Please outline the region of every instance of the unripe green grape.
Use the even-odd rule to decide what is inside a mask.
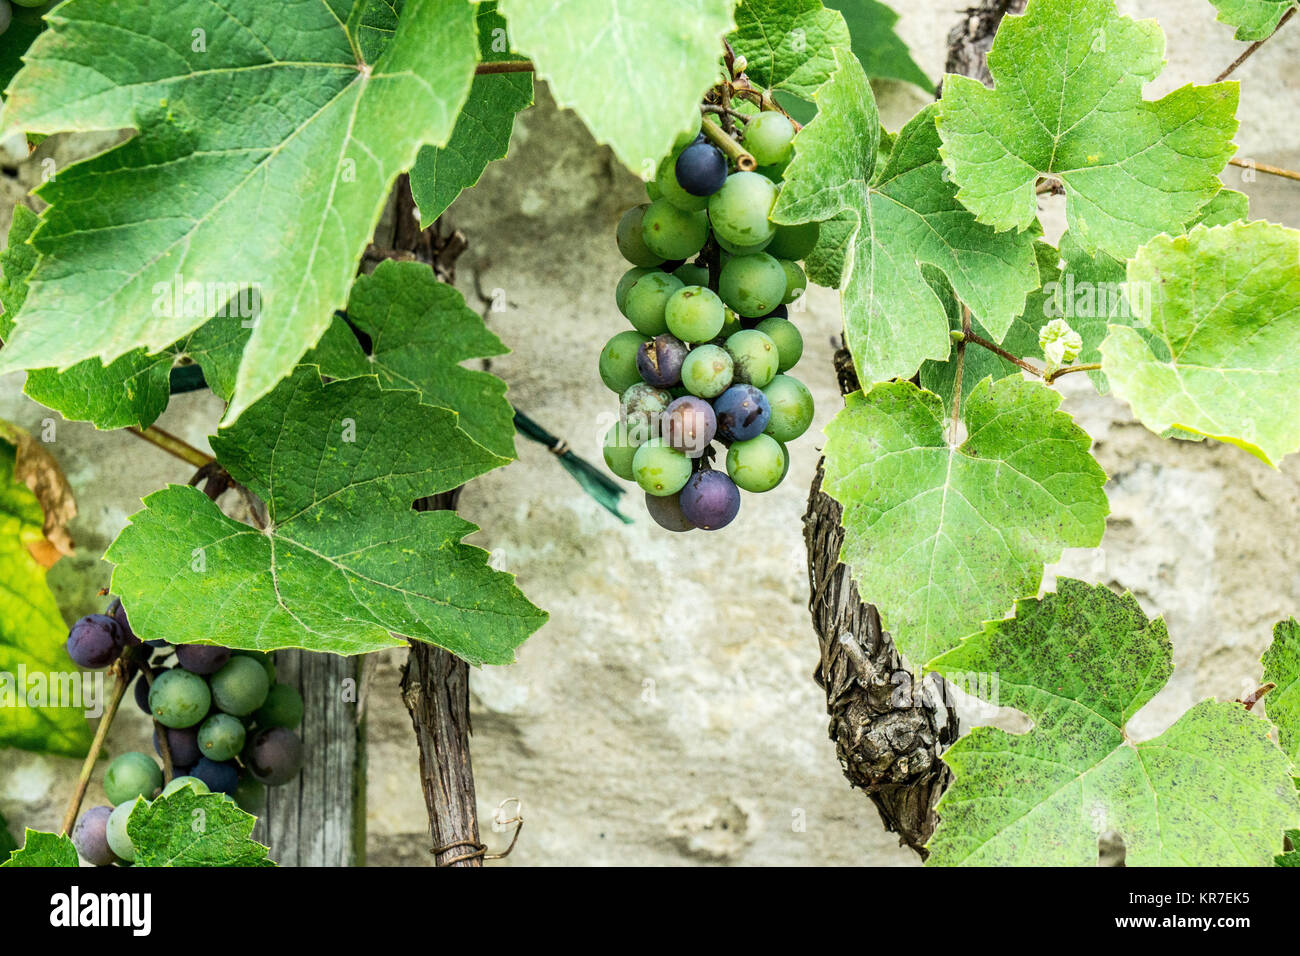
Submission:
[[[724,308],[724,325],[720,332],[718,337],[724,340],[744,327],[740,317],[735,311],[728,307]]]
[[[249,715],[263,704],[269,691],[270,681],[264,666],[254,659],[244,656],[232,656],[231,660],[210,678],[210,682],[213,704],[227,714],[237,717]]]
[[[702,123],[702,115],[698,109],[694,109],[688,128],[678,135],[674,142],[672,153],[678,153],[693,142],[701,131]]]
[[[771,165],[760,165],[754,171],[764,176],[779,186],[782,184],[785,171],[788,167],[789,163],[788,161],[784,163]]]
[[[652,201],[656,200],[662,197],[662,192],[656,180],[652,179],[645,183],[645,187],[648,198]]]
[[[174,778],[162,790],[162,796],[167,797],[187,786],[191,787],[196,794],[205,794],[211,792],[206,783],[193,776],[180,776]]]
[[[664,259],[680,260],[689,258],[700,252],[708,238],[708,218],[703,211],[688,212],[676,207],[665,199],[660,199],[651,204],[644,214],[642,234],[645,245],[650,251]]]
[[[641,277],[660,270],[651,267],[635,267],[626,271],[617,283],[615,293],[616,304],[620,312],[627,317],[626,300],[627,294],[633,284]]]
[[[240,780],[235,791],[234,798],[238,806],[246,812],[255,815],[260,814],[266,804],[266,785],[248,776]]]
[[[243,749],[246,733],[243,724],[236,718],[224,713],[217,713],[208,717],[199,728],[198,741],[202,754],[211,760],[219,762],[232,759]]]
[[[777,258],[800,261],[805,260],[815,247],[819,236],[820,225],[814,222],[795,225],[780,225],[776,227],[775,234],[766,251]]]
[[[616,230],[616,244],[622,256],[634,266],[649,267],[657,266],[665,260],[649,250],[643,240],[642,229],[644,214],[651,204],[645,204],[629,208],[621,217]]]
[[[625,315],[637,331],[648,337],[656,336],[667,331],[665,315],[666,304],[671,295],[683,286],[681,280],[671,274],[655,270],[633,282],[625,297]]]
[[[736,256],[751,255],[765,250],[770,243],[770,239],[748,246],[738,246],[728,242],[720,236],[715,234],[715,238],[720,248],[730,256]]]
[[[200,722],[207,714],[211,706],[211,696],[208,683],[203,677],[179,668],[173,668],[160,674],[155,678],[148,695],[148,703],[153,717],[166,727],[177,729],[188,728]]]
[[[758,329],[738,331],[727,339],[725,346],[734,363],[734,382],[749,384],[761,389],[768,385],[777,374],[779,363],[779,351],[774,341]]]
[[[628,330],[616,334],[604,346],[599,357],[598,368],[600,377],[605,386],[620,395],[634,384],[642,380],[636,365],[637,351],[643,342],[647,341],[647,337],[636,331]]]
[[[689,353],[683,363],[682,376],[683,385],[694,395],[708,399],[716,398],[732,384],[734,373],[734,362],[730,354],[722,347],[711,344],[697,346]]]
[[[742,144],[760,165],[776,165],[788,162],[792,153],[795,130],[790,120],[782,113],[775,111],[764,111],[746,123]]]
[[[781,304],[787,289],[787,274],[779,261],[766,253],[758,253],[753,255],[733,257],[722,266],[719,282],[719,293],[724,302],[743,317],[756,318],[768,315],[774,309]]]
[[[686,286],[709,286],[709,272],[706,267],[692,263],[685,263],[674,270],[672,274],[681,280]]]
[[[642,489],[649,494],[661,497],[678,493],[689,479],[693,470],[691,459],[683,452],[667,445],[663,438],[655,438],[638,447],[632,463],[635,479]]]
[[[275,683],[277,671],[273,656],[269,651],[241,650],[232,650],[232,656],[244,656],[256,661],[265,669],[269,683]]]
[[[728,452],[726,464],[728,474],[739,488],[747,491],[759,493],[770,490],[778,485],[786,473],[787,455],[780,443],[770,435],[761,434],[754,438],[733,443]]]
[[[724,306],[718,295],[706,287],[697,285],[684,287],[675,292],[667,302],[665,313],[668,330],[675,336],[685,342],[707,342],[718,335],[724,325]]]
[[[634,444],[631,440],[631,430],[622,421],[610,428],[605,437],[602,450],[605,463],[612,473],[625,480],[635,480],[632,468],[632,461],[639,443]]]
[[[779,260],[786,274],[786,287],[782,303],[787,304],[794,301],[802,295],[806,288],[807,282],[804,271],[798,263],[792,260]]]
[[[127,833],[127,823],[131,812],[134,806],[134,801],[119,804],[113,811],[106,824],[106,837],[109,847],[116,856],[125,862],[133,862],[135,858],[135,848]]]
[[[0,36],[8,29],[12,19],[12,9],[9,4],[8,0],[0,0]]]
[[[683,189],[676,177],[675,165],[680,150],[675,150],[662,160],[657,170],[655,182],[660,193],[660,200],[684,212],[700,212],[708,208],[708,197],[695,196]]]
[[[114,806],[133,801],[138,795],[150,800],[163,784],[163,774],[155,759],[141,752],[126,752],[114,759],[105,773],[103,785],[106,796]]]
[[[784,372],[794,367],[801,358],[804,346],[802,336],[797,327],[790,320],[777,316],[771,316],[760,321],[754,328],[769,336],[776,345],[779,355],[778,372]]]
[[[48,4],[51,0],[12,0],[13,3],[19,6],[30,8],[36,8],[44,6]]]
[[[814,417],[814,403],[812,395],[804,383],[791,376],[779,374],[762,390],[771,408],[771,417],[764,432],[780,442],[785,443],[796,439],[806,432]]]
[[[255,720],[259,727],[283,727],[289,729],[295,729],[301,724],[304,710],[304,702],[302,696],[294,686],[277,683],[270,688],[266,702],[254,713]]]
[[[755,172],[737,172],[729,176],[721,189],[710,197],[708,202],[709,218],[716,236],[735,246],[742,247],[757,245],[772,238],[776,228],[768,218],[777,198],[778,188],[771,180]]]

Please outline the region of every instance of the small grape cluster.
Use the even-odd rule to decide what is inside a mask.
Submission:
[[[119,663],[134,680],[134,698],[141,711],[153,717],[164,733],[174,776],[165,784],[163,770],[154,756],[138,751],[122,753],[108,765],[102,786],[112,806],[96,806],[83,812],[71,836],[82,858],[95,865],[133,862],[136,853],[125,826],[138,796],[150,800],[187,786],[199,793],[223,793],[247,812],[259,813],[265,802],[265,787],[287,783],[301,771],[304,750],[296,729],[303,719],[303,699],[295,687],[276,682],[276,667],[271,654],[196,644],[171,645],[165,640],[142,641],[133,631],[120,601],[115,598],[104,614],[91,614],[76,621],[70,630],[66,646],[71,659],[82,668],[100,669]],[[160,757],[163,752],[162,741],[155,729],[153,746]],[[159,667],[167,655],[175,655],[172,667]]]
[[[612,472],[644,489],[648,514],[667,531],[718,530],[733,521],[740,507],[740,491],[765,492],[779,485],[789,470],[787,443],[806,432],[815,411],[809,388],[789,373],[803,353],[803,340],[787,309],[805,290],[806,278],[800,263],[817,244],[819,225],[780,226],[769,219],[793,151],[794,125],[782,112],[753,110],[745,117],[741,146],[759,165],[755,171],[739,171],[705,133],[693,131],[679,141],[646,187],[651,202],[628,209],[617,226],[616,242],[621,253],[632,265],[615,290],[616,305],[634,328],[611,337],[599,355],[601,381],[621,397],[620,421],[604,436],[604,459]],[[713,469],[714,440],[726,447],[725,472]]]

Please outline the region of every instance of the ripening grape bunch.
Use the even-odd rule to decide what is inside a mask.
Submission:
[[[812,423],[814,407],[810,390],[790,373],[803,353],[803,340],[787,309],[807,287],[801,262],[812,250],[818,238],[818,225],[780,226],[769,219],[793,152],[794,124],[783,113],[739,103],[735,140],[759,165],[754,171],[740,171],[714,140],[728,134],[706,119],[714,139],[696,130],[681,139],[646,186],[650,202],[628,209],[617,226],[616,245],[631,267],[616,284],[615,303],[633,327],[610,338],[599,355],[599,373],[604,384],[621,396],[620,420],[604,437],[604,458],[612,472],[644,489],[648,513],[669,531],[718,530],[737,516],[743,491],[764,492],[778,486],[790,469],[787,444],[802,435]]]
[[[294,686],[276,683],[276,667],[271,654],[196,644],[173,645],[162,639],[142,641],[132,629],[120,600],[115,599],[103,614],[91,614],[72,624],[66,646],[71,659],[82,668],[101,669],[120,662],[132,676],[136,705],[155,720],[154,749],[160,759],[163,750],[160,732],[165,735],[173,776],[166,782],[159,758],[139,751],[120,753],[107,767],[102,786],[112,806],[99,806],[83,811],[71,836],[82,858],[94,865],[131,863],[136,855],[125,825],[138,796],[148,801],[188,786],[198,793],[223,793],[248,813],[258,813],[265,804],[265,787],[286,784],[300,773],[303,757],[302,742],[295,731],[303,719],[303,699]]]

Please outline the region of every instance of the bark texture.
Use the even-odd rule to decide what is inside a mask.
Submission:
[[[992,80],[987,64],[987,56],[999,24],[1004,16],[1023,13],[1028,0],[983,0],[980,4],[966,9],[963,21],[954,27],[948,35],[948,54],[945,67],[945,73],[957,73],[977,79],[986,85],[991,86]]]

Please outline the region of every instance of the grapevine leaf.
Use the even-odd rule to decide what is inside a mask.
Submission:
[[[4,35],[4,40],[0,44],[0,92],[5,90],[21,67],[23,56],[38,36],[45,28],[44,11],[40,9],[25,7],[14,4],[12,8],[12,19]]]
[[[1210,0],[1218,11],[1218,20],[1236,28],[1235,39],[1243,41],[1259,41],[1267,38],[1275,31],[1286,12],[1296,6],[1296,0]]]
[[[85,696],[86,685],[64,649],[68,630],[46,582],[44,567],[32,555],[45,542],[43,513],[38,499],[27,486],[15,480],[15,445],[0,440],[0,581],[4,586],[0,593],[0,745],[66,756],[82,756],[89,747],[90,735],[83,712],[91,703]],[[59,701],[50,699],[58,691]],[[83,694],[72,693],[78,686]],[[72,695],[64,701],[64,692]]]
[[[995,382],[985,378],[961,406],[968,437],[956,448],[949,444],[942,400],[908,382],[878,384],[865,394],[854,393],[826,429],[824,489],[843,506],[844,541],[839,559],[849,565],[861,593],[870,598],[901,651],[918,666],[951,647],[985,621],[1006,614],[1016,599],[1037,592],[1045,563],[1057,560],[1065,547],[1095,547],[1102,539],[1108,507],[1103,487],[1107,476],[1089,453],[1090,438],[1058,407],[1061,395],[1037,382],[1015,377]]]
[[[0,125],[39,131],[133,128],[138,134],[116,149],[62,171],[40,191],[51,204],[32,240],[41,257],[15,333],[0,354],[0,371],[69,365],[95,356],[107,362],[138,349],[162,351],[250,288],[259,292],[262,306],[242,357],[228,421],[269,392],[323,332],[345,296],[395,177],[412,164],[422,143],[445,144],[471,83],[477,53],[472,6],[467,0],[408,0],[394,36],[375,63],[360,63],[334,4],[299,4],[291,17],[270,17],[256,0],[178,0],[163,18],[138,9],[127,19],[113,0],[70,0],[59,7],[59,28],[41,34],[10,89]],[[203,290],[212,307],[177,307],[155,290],[177,280]]]
[[[1273,636],[1273,642],[1262,658],[1264,669],[1263,680],[1277,685],[1264,698],[1265,713],[1278,728],[1280,743],[1293,762],[1300,764],[1300,624],[1293,618],[1275,625]]]
[[[1182,87],[1156,102],[1144,100],[1141,91],[1163,70],[1164,37],[1155,20],[1135,21],[1117,14],[1114,0],[1032,0],[1024,15],[1005,18],[987,59],[997,86],[992,90],[970,77],[946,76],[939,125],[945,160],[959,188],[958,198],[983,222],[1002,230],[1024,229],[1037,220],[1036,184],[1040,176],[1056,176],[1065,185],[1067,224],[1081,248],[1127,259],[1143,243],[1162,232],[1177,233],[1221,188],[1217,176],[1234,153],[1238,88],[1235,83]]]
[[[8,828],[8,824],[2,814],[0,814],[0,860],[7,861],[11,853],[19,848]]]
[[[743,0],[736,11],[736,29],[729,39],[734,52],[747,58],[747,76],[761,88],[785,90],[807,101],[829,77],[835,68],[833,48],[844,49],[850,47],[851,37],[845,19],[839,12],[825,8],[820,0]]]
[[[426,146],[420,150],[410,176],[412,194],[421,214],[421,222],[427,226],[440,216],[462,190],[476,184],[489,163],[506,155],[516,113],[533,103],[532,77],[526,73],[477,76],[474,80],[467,100],[458,118],[451,138],[444,148]],[[495,10],[495,4],[483,3],[478,11],[477,24],[481,56],[484,61],[518,60],[505,46],[505,22]]]
[[[1133,310],[1150,333],[1146,336],[1127,326],[1112,325],[1101,349],[1103,368],[1116,395],[1129,403],[1139,421],[1158,434],[1173,428],[1234,443],[1271,464],[1300,448],[1300,393],[1294,384],[1300,371],[1300,232],[1264,222],[1210,227],[1198,226],[1184,237],[1160,236],[1141,249],[1127,269],[1129,287],[1144,290]]]
[[[505,398],[506,386],[501,379],[486,372],[462,368],[459,363],[469,359],[506,354],[508,350],[452,286],[438,281],[426,264],[389,261],[382,262],[371,275],[357,278],[348,305],[348,320],[371,340],[371,355],[364,355],[354,335],[340,335],[321,361],[322,374],[334,378],[351,378],[361,375],[378,375],[381,387],[417,390],[423,403],[460,411],[459,427],[499,458],[515,458],[513,410]]]
[[[693,124],[703,93],[717,80],[721,39],[732,29],[734,0],[623,0],[615,5],[602,0],[500,0],[498,7],[509,22],[514,49],[532,58],[539,76],[546,78],[558,104],[574,109],[599,143],[607,143],[628,169],[652,175],[658,160],[668,152],[676,138]]]
[[[1148,620],[1133,596],[1062,577],[1054,594],[1018,602],[1014,618],[993,622],[932,663],[936,670],[953,681],[986,674],[996,680],[996,704],[1017,708],[1033,721],[1033,729],[1019,735],[981,726],[956,742],[943,756],[955,779],[937,807],[941,822],[929,844],[931,865],[1097,865],[1098,836],[1111,830],[1123,837],[1127,865],[1270,865],[1281,846],[1281,832],[1300,823],[1300,806],[1286,757],[1268,735],[1270,725],[1238,704],[1202,700],[1157,738],[1136,744],[1126,734],[1126,722],[1164,686],[1172,672],[1172,649],[1163,619]]]
[[[837,50],[835,75],[816,93],[819,115],[796,136],[796,155],[785,173],[785,184],[771,217],[782,224],[825,220],[845,212],[857,219],[850,238],[844,278],[843,309],[847,341],[862,381],[911,377],[926,359],[945,360],[951,348],[944,305],[923,277],[923,263],[941,270],[981,324],[999,341],[1039,282],[1032,233],[999,233],[979,223],[958,203],[939,156],[935,105],[922,110],[898,134],[886,162],[877,169],[876,159],[880,133],[874,97],[862,68],[848,52]]]
[[[135,865],[147,867],[260,867],[275,866],[274,862],[267,858],[268,848],[250,838],[257,818],[244,811],[227,795],[216,793],[196,793],[191,787],[183,787],[172,794],[147,802],[139,798],[127,822],[127,834],[136,849]]]
[[[25,833],[25,842],[23,848],[14,850],[4,862],[0,863],[0,867],[78,867],[80,863],[74,844],[68,836],[29,829]]]
[[[911,83],[928,91],[933,92],[933,83],[913,60],[906,44],[894,31],[899,15],[888,6],[875,0],[827,0],[826,5],[841,12],[848,26],[852,39],[851,49],[870,78],[887,79]]]
[[[509,663],[518,645],[546,619],[514,586],[510,576],[488,568],[484,551],[460,543],[476,527],[450,512],[415,512],[413,500],[446,491],[505,462],[460,430],[456,411],[421,404],[415,391],[381,389],[374,376],[322,384],[317,368],[305,365],[237,421],[223,428],[210,442],[220,463],[266,503],[269,524],[264,532],[232,521],[195,488],[173,486],[149,496],[105,556],[116,564],[112,588],[129,608],[138,633],[166,633],[177,643],[208,643],[255,650],[300,647],[349,655],[403,644],[401,635],[439,645],[473,663]]]

